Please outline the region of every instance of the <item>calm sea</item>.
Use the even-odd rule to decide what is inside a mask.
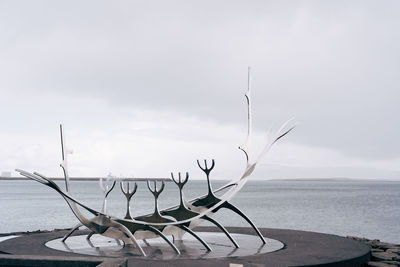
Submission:
[[[231,201],[243,211],[260,227],[295,229],[335,234],[343,236],[350,235],[369,238],[389,242],[400,243],[400,182],[356,181],[250,181]],[[70,227],[76,225],[78,221],[72,214],[64,200],[55,192],[51,189],[33,181],[2,181],[0,183],[0,233],[20,231],[47,230]],[[73,195],[87,205],[100,210],[102,205],[102,193],[97,182],[72,182],[71,186]],[[154,203],[145,183],[139,182],[137,192],[130,203],[133,216],[152,212]],[[118,216],[125,216],[125,201],[118,184],[111,193],[107,205],[107,209],[110,214]],[[178,193],[173,183],[167,183],[166,187],[160,198],[160,208],[176,204],[178,200]],[[247,226],[243,219],[227,210],[221,210],[215,217],[226,226]],[[187,198],[198,196],[206,192],[206,185],[204,181],[190,181],[185,187],[184,193]],[[218,181],[213,183],[214,188],[225,183]],[[59,185],[63,187],[63,183],[59,181]]]

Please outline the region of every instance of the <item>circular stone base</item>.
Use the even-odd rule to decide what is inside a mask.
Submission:
[[[281,242],[276,240],[266,238],[267,244],[264,245],[258,236],[243,234],[232,234],[233,239],[241,246],[237,249],[224,233],[203,232],[196,233],[213,249],[209,252],[200,242],[190,235],[185,235],[181,241],[175,241],[174,244],[182,254],[178,255],[162,238],[156,238],[145,240],[137,240],[147,255],[146,259],[152,260],[191,259],[222,258],[252,256],[258,254],[264,254],[282,249],[285,245]],[[55,239],[50,241],[45,244],[49,248],[63,251],[86,255],[108,257],[129,257],[133,256],[142,257],[134,246],[124,246],[120,241],[98,235],[93,235],[90,240],[86,240],[87,235],[80,235],[68,238],[65,243],[61,242],[62,238]]]
[[[184,240],[181,244],[175,243],[180,248],[182,256],[177,257],[167,244],[156,240],[148,240],[149,246],[144,243],[143,248],[150,257],[139,257],[137,248],[133,247],[123,248],[113,240],[98,239],[95,234],[92,241],[94,247],[90,246],[82,235],[88,234],[88,231],[76,231],[77,236],[67,240],[67,244],[72,251],[67,248],[60,250],[47,247],[46,243],[50,245],[58,243],[57,239],[62,237],[69,231],[58,231],[54,232],[23,235],[0,242],[0,265],[37,266],[92,266],[88,262],[97,262],[96,265],[102,262],[119,260],[128,266],[156,266],[169,267],[188,266],[192,267],[209,266],[228,266],[232,264],[249,267],[271,266],[364,266],[370,260],[370,248],[360,242],[334,235],[294,230],[260,228],[262,235],[285,244],[283,248],[272,252],[264,251],[262,246],[260,252],[254,251],[255,246],[260,248],[261,242],[252,228],[227,227],[228,231],[236,238],[240,248],[235,251],[227,238],[216,227],[199,227],[193,230],[202,237],[214,251],[208,254],[203,246],[189,238]],[[214,253],[221,251],[227,256],[217,257],[209,257]],[[249,235],[252,239],[250,245],[253,249],[247,252],[245,247],[249,245]],[[121,252],[125,253],[122,257],[116,258],[111,254]],[[92,252],[97,250],[99,256],[90,256]],[[86,255],[76,253],[75,249],[79,249],[79,253],[86,251]],[[192,251],[192,246],[196,246],[197,253]],[[9,261],[12,257],[16,259],[13,263]],[[220,248],[227,244],[230,248]],[[238,254],[246,252],[248,255]],[[113,264],[108,266],[121,266]]]

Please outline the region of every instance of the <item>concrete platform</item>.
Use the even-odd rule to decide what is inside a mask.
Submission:
[[[251,240],[239,239],[238,242],[241,247],[231,254],[225,254],[221,257],[207,257],[208,254],[200,251],[200,256],[196,255],[192,258],[186,256],[163,259],[151,257],[146,258],[138,256],[137,249],[131,248],[131,254],[125,250],[124,255],[115,255],[111,257],[104,253],[97,256],[86,256],[77,253],[80,249],[69,252],[50,248],[45,245],[48,241],[62,237],[67,231],[33,234],[13,238],[0,242],[0,265],[19,266],[37,265],[44,266],[128,266],[189,266],[193,267],[200,266],[228,266],[233,263],[245,266],[362,266],[370,260],[370,247],[356,241],[333,235],[310,232],[280,229],[272,229],[262,228],[261,231],[264,236],[274,240],[278,240],[284,244],[282,248],[273,252],[261,248],[259,252],[255,252],[244,254],[240,250],[251,244],[242,242],[250,242],[253,247],[261,245],[261,241],[256,238]],[[170,248],[166,247],[159,248],[157,244],[145,247],[146,253],[157,255],[170,252]],[[254,235],[254,231],[249,228],[231,227],[227,229],[232,233],[247,235]],[[195,232],[219,232],[217,228],[211,227],[198,227]],[[218,250],[210,237],[204,236],[205,241],[209,241],[212,249]],[[85,234],[85,231],[78,231],[77,235]],[[229,252],[236,250],[228,248]],[[115,244],[118,249],[122,248]]]
[[[240,246],[236,248],[224,233],[214,232],[198,232],[196,233],[212,247],[212,251],[208,251],[200,242],[190,235],[185,235],[181,241],[175,241],[174,244],[182,254],[178,255],[170,245],[165,242],[162,238],[156,238],[145,240],[138,240],[140,245],[146,253],[146,259],[151,260],[196,259],[223,258],[233,258],[251,256],[258,254],[264,254],[276,251],[284,248],[284,244],[276,240],[266,238],[267,244],[263,244],[258,236],[243,234],[232,233],[231,235]],[[86,239],[87,235],[78,235],[69,238],[66,242],[61,242],[62,238],[55,239],[48,241],[45,245],[50,248],[67,252],[72,252],[91,256],[114,257],[129,257],[134,256],[141,257],[139,250],[132,246],[124,246],[121,241],[98,235],[92,236],[90,240]],[[172,237],[168,237],[171,242],[173,241]]]

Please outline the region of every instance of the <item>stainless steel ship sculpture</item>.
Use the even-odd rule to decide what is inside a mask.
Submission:
[[[112,182],[111,186],[104,186],[102,180],[100,180],[104,196],[103,206],[101,211],[90,208],[72,196],[70,189],[67,158],[69,151],[66,149],[62,126],[60,125],[62,152],[62,161],[60,165],[63,170],[66,186],[65,192],[48,177],[37,172],[29,172],[19,169],[15,170],[22,175],[45,185],[55,190],[64,198],[79,222],[62,240],[64,242],[79,227],[84,226],[92,232],[87,236],[88,240],[94,233],[120,240],[127,244],[134,244],[142,256],[147,256],[136,239],[147,239],[161,237],[177,254],[181,253],[174,244],[174,240],[181,240],[184,234],[190,234],[202,244],[209,252],[213,249],[196,233],[192,229],[204,221],[212,223],[222,231],[235,247],[240,247],[225,227],[211,217],[222,208],[232,211],[246,220],[251,226],[259,237],[262,243],[267,243],[256,226],[240,209],[229,202],[239,191],[243,187],[261,159],[272,145],[292,130],[294,126],[288,127],[291,120],[287,122],[276,132],[269,131],[267,142],[259,155],[253,155],[251,151],[252,129],[251,100],[250,68],[248,74],[248,87],[246,95],[248,114],[248,129],[246,143],[238,148],[244,152],[246,159],[246,168],[240,176],[221,187],[214,190],[211,185],[210,174],[215,166],[215,161],[204,160],[204,164],[197,160],[198,167],[207,175],[208,193],[188,201],[184,199],[183,188],[190,178],[188,173],[175,175],[171,173],[172,180],[179,187],[179,204],[163,210],[158,209],[158,198],[165,186],[164,181],[161,181],[161,186],[157,188],[157,181],[147,181],[147,185],[154,197],[155,207],[153,213],[141,216],[132,217],[129,203],[137,188],[136,182],[131,192],[129,182],[120,182],[120,188],[126,199],[126,214],[124,218],[115,217],[107,214],[106,203],[108,194],[114,189],[116,182]],[[93,215],[93,218],[86,218],[79,209],[84,209]],[[216,193],[225,190],[226,192],[217,198]],[[166,238],[172,235],[173,240]]]

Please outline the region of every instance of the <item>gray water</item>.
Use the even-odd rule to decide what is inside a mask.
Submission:
[[[294,229],[335,234],[343,236],[350,235],[370,238],[388,242],[400,243],[400,182],[360,181],[249,181],[243,189],[233,198],[232,202],[243,211],[260,227]],[[4,181],[0,182],[0,233],[23,231],[46,230],[71,227],[78,223],[64,200],[53,190],[34,181]],[[102,194],[97,182],[72,182],[71,186],[73,195],[82,202],[93,208],[100,210],[102,205]],[[131,207],[133,215],[151,213],[154,206],[153,198],[144,182],[138,182],[139,188],[132,200]],[[118,184],[111,193],[107,206],[107,210],[110,214],[123,217],[125,213],[125,201]],[[215,218],[226,226],[248,226],[244,220],[237,215],[227,210],[220,210]],[[178,200],[178,193],[173,183],[167,183],[166,187],[160,198],[160,208],[176,204]],[[185,195],[187,199],[204,194],[206,190],[205,181],[190,181],[185,187]],[[218,181],[213,183],[214,188],[225,183]],[[58,184],[63,188],[63,182]]]

